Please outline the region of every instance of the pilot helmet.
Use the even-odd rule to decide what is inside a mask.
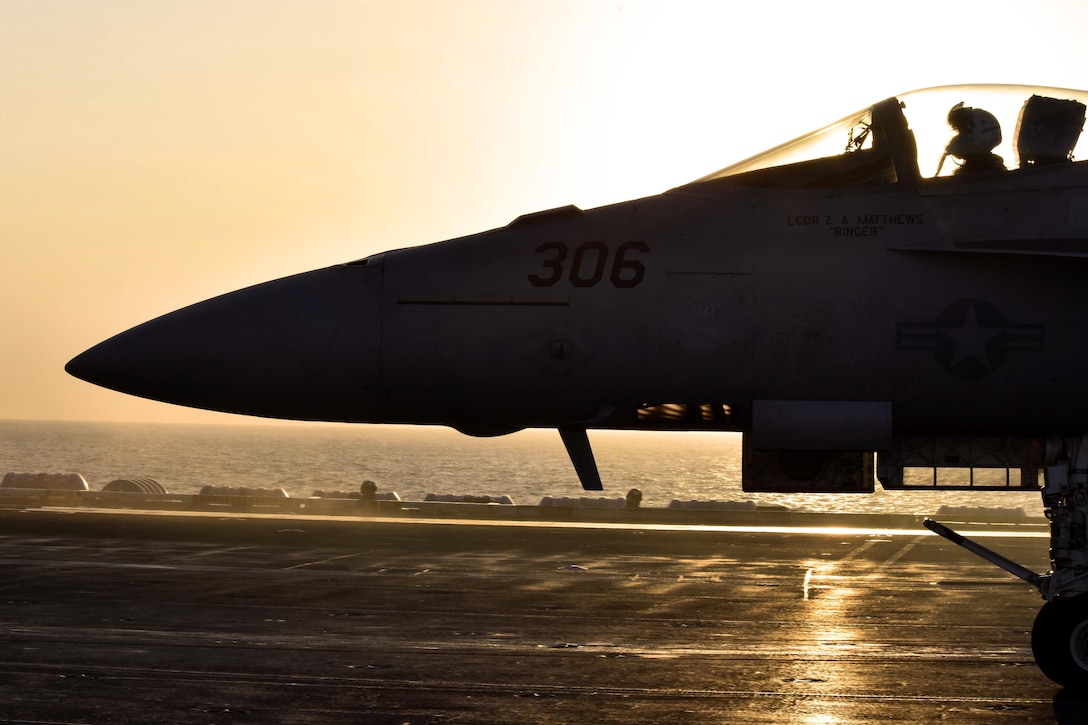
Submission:
[[[948,143],[947,152],[959,158],[989,153],[1001,142],[1002,137],[999,123],[994,115],[985,110],[967,107],[961,102],[954,106],[948,114],[948,123],[958,134]]]

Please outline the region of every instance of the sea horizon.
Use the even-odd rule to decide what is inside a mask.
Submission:
[[[197,493],[204,485],[283,489],[293,497],[307,497],[318,491],[357,492],[363,480],[375,481],[381,491],[395,491],[402,500],[423,500],[428,493],[482,496],[510,496],[516,503],[536,505],[544,497],[623,497],[632,487],[642,491],[644,506],[666,506],[672,501],[731,501],[817,512],[934,515],[942,505],[987,508],[1022,508],[1030,515],[1041,515],[1040,495],[1034,491],[885,491],[878,485],[875,494],[758,494],[741,491],[741,437],[740,433],[607,431],[589,431],[605,491],[583,492],[555,429],[531,429],[496,438],[472,438],[445,427],[425,426],[312,423],[286,421],[170,423],[26,420],[0,419],[0,475],[7,472],[80,473],[96,491],[115,478],[152,477],[173,493]]]

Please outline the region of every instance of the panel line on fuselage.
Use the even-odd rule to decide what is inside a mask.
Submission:
[[[397,299],[397,305],[478,306],[507,306],[570,307],[570,301],[565,299],[545,299],[537,298],[470,296],[404,296]]]

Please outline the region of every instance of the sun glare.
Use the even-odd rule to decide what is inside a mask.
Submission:
[[[7,3],[0,10],[0,61],[20,71],[0,78],[0,92],[9,107],[0,146],[6,174],[0,179],[0,229],[9,265],[0,333],[19,354],[4,369],[16,392],[7,397],[7,417],[130,417],[138,404],[91,390],[64,376],[64,357],[150,316],[244,285],[389,249],[432,242],[504,225],[520,214],[573,203],[585,208],[663,192],[816,129],[892,94],[927,86],[980,81],[1077,86],[1083,53],[1075,35],[1083,9],[1068,2],[1038,3],[1032,16],[1053,33],[1021,39],[1015,54],[989,54],[980,66],[974,44],[942,45],[940,53],[910,52],[967,26],[979,37],[1000,37],[1023,9],[1013,2],[994,2],[981,19],[973,6],[923,3],[908,14],[846,2],[743,5],[705,1],[600,0],[326,3],[317,8],[287,3],[132,3],[106,0],[60,12],[44,3]],[[901,52],[889,58],[873,50],[890,28]]]

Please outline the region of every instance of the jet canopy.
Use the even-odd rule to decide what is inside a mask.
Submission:
[[[1088,91],[1013,85],[965,85],[930,88],[893,97],[831,124],[701,178],[696,183],[727,179],[734,184],[775,188],[826,188],[891,183],[903,180],[956,176],[977,170],[999,172],[1074,161],[1088,157],[1088,142],[1081,139]]]

